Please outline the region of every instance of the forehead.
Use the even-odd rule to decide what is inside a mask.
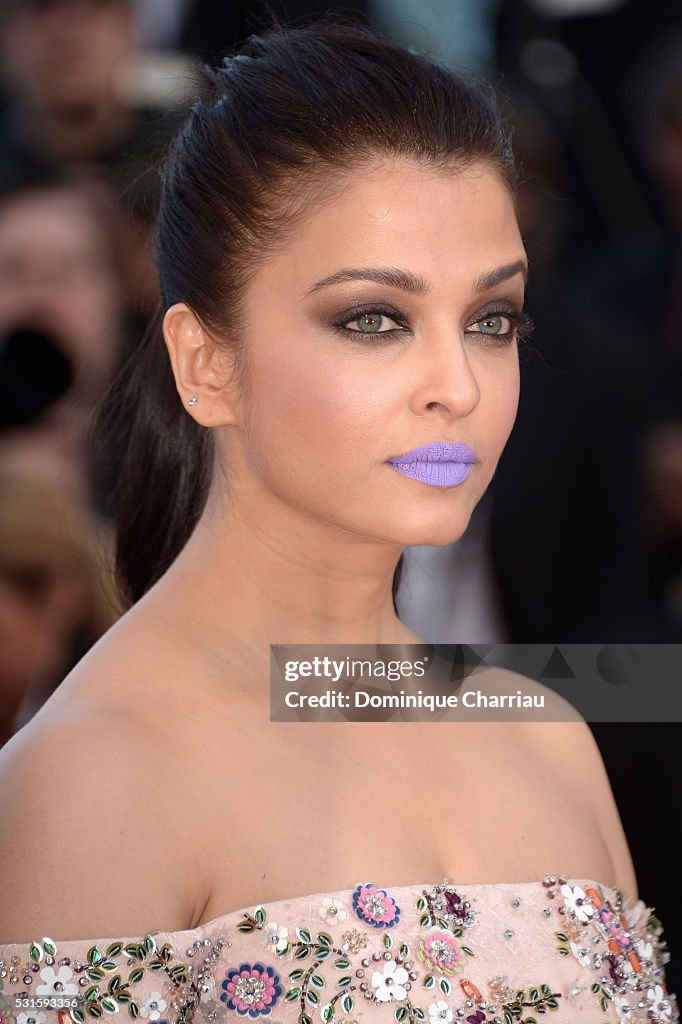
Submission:
[[[276,281],[283,294],[302,299],[314,282],[344,266],[386,264],[404,266],[433,282],[449,288],[475,280],[492,267],[523,258],[524,250],[516,219],[513,197],[497,171],[490,164],[478,161],[463,169],[435,170],[405,159],[388,162],[377,162],[346,176],[328,200],[324,200],[293,230],[285,246],[265,264],[255,280],[269,287]]]

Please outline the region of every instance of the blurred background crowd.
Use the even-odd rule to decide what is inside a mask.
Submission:
[[[301,0],[0,0],[0,745],[29,719],[73,665],[122,612],[112,584],[112,504],[122,448],[93,458],[89,432],[95,410],[122,361],[133,352],[157,301],[157,284],[148,246],[158,187],[155,166],[193,99],[193,69],[199,60],[215,61],[271,18],[298,25],[326,9],[374,25],[406,45],[489,76],[499,89],[524,175],[519,210],[531,267],[527,306],[537,325],[531,343],[522,350],[520,413],[493,481],[462,540],[446,548],[410,548],[398,600],[402,618],[426,641],[446,643],[682,643],[682,9],[668,0],[356,0],[333,4]],[[643,899],[661,909],[672,957],[668,975],[672,990],[682,991],[682,901],[675,885],[682,829],[672,793],[680,774],[681,725],[670,723],[591,723],[603,753],[631,845]]]

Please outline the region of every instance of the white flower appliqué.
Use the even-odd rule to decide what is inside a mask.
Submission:
[[[561,886],[561,891],[564,897],[566,907],[575,913],[576,917],[583,922],[587,921],[594,913],[594,909],[591,904],[587,902],[588,898],[584,890],[579,886],[572,887],[566,883]]]
[[[403,1000],[407,994],[405,984],[409,979],[408,971],[391,960],[385,964],[383,972],[374,971],[372,977],[372,985],[375,990],[376,999],[380,1002],[384,1002],[392,1000]]]
[[[145,1018],[154,1021],[158,1020],[167,1006],[166,1000],[162,998],[160,991],[155,991],[149,994],[140,1008],[140,1015]]]
[[[429,1005],[429,1024],[451,1024],[453,1017],[453,1013],[445,1001],[442,1000]]]
[[[38,985],[35,990],[36,995],[51,995],[62,996],[77,995],[79,991],[77,984],[69,984],[70,979],[73,977],[73,973],[67,965],[62,965],[56,973],[53,967],[45,967],[40,972],[40,976],[43,980],[44,984]]]

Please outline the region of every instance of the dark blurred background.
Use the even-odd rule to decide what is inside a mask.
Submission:
[[[192,71],[198,60],[211,60],[269,24],[272,15],[296,25],[323,11],[372,23],[403,44],[488,75],[498,88],[524,175],[518,208],[531,266],[527,306],[537,325],[521,355],[522,393],[518,418],[494,479],[462,539],[446,548],[410,548],[398,601],[403,619],[428,642],[682,643],[682,9],[668,0],[359,0],[331,5],[302,0],[221,3],[216,0],[0,0],[0,744],[28,721],[59,681],[121,612],[111,582],[111,500],[121,450],[93,462],[87,437],[94,411],[117,367],[138,342],[154,307],[158,287],[147,244],[158,192],[155,165],[192,101]],[[593,723],[633,852],[642,898],[661,913],[671,954],[668,977],[672,991],[682,991],[682,907],[675,879],[682,844],[674,794],[680,780],[681,723]]]

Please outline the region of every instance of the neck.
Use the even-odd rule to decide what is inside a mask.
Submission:
[[[270,644],[333,644],[419,643],[420,639],[402,625],[393,607],[392,580],[402,547],[355,534],[310,517],[276,500],[258,506],[258,515],[245,508],[229,507],[224,497],[212,495],[195,532],[168,572],[155,587],[156,599],[174,604],[175,612],[201,641],[204,648],[226,659],[257,666],[257,675],[268,662]]]

